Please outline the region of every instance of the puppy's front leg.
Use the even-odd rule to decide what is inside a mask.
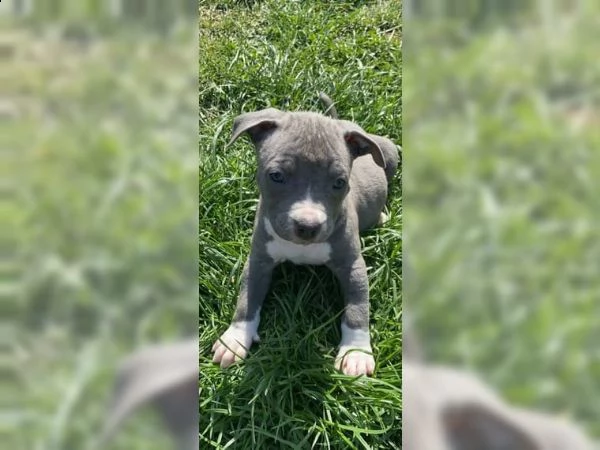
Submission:
[[[366,265],[362,255],[358,254],[345,261],[339,260],[330,266],[340,281],[344,294],[345,308],[341,324],[342,337],[335,365],[337,369],[348,375],[354,376],[361,375],[373,375],[375,365],[370,342],[369,327],[369,295]]]
[[[242,273],[241,286],[233,321],[229,327],[215,343],[212,348],[214,353],[213,362],[220,363],[221,368],[225,368],[237,361],[245,358],[253,341],[258,342],[259,338],[257,331],[260,319],[260,310],[269,286],[274,263],[267,255],[263,253],[257,245],[253,244],[251,253],[247,260]]]

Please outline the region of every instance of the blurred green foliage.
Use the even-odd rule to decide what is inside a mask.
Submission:
[[[600,352],[600,303],[598,299],[600,264],[600,152],[600,66],[596,44],[600,39],[600,16],[575,9],[568,14],[524,16],[519,26],[498,25],[477,32],[461,21],[410,22],[404,83],[405,121],[405,230],[414,277],[409,278],[405,298],[416,317],[432,359],[477,368],[514,403],[572,415],[587,425],[590,431],[600,436]]]
[[[458,23],[471,30],[483,30],[487,27],[502,25],[514,25],[528,21],[547,20],[565,14],[593,12],[597,5],[594,0],[405,0],[404,5],[405,17],[410,21],[414,20],[419,21],[442,21],[448,23]]]
[[[138,31],[163,33],[171,31],[177,23],[184,21],[190,24],[195,23],[198,13],[198,0],[175,0],[167,2],[162,0],[14,0],[0,4],[0,13],[18,20],[22,23],[37,29],[42,29],[50,23],[65,26],[67,33],[88,34],[100,31],[105,32],[110,31],[123,30],[124,26],[135,27]]]
[[[140,345],[197,333],[197,164],[197,73],[194,28],[176,27],[168,37],[122,29],[104,38],[92,33],[87,40],[73,38],[60,23],[47,23],[34,29],[4,22],[0,35],[1,65],[0,140],[5,158],[3,182],[13,195],[3,210],[15,257],[4,265],[7,274],[3,289],[9,301],[3,305],[13,317],[5,330],[10,354],[12,384],[6,387],[11,409],[2,415],[7,435],[1,444],[12,449],[84,449],[101,430],[117,361]],[[168,442],[156,417],[147,412],[127,425],[114,448],[141,449],[164,449]]]

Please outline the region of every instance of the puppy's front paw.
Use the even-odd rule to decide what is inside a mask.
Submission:
[[[375,363],[370,346],[368,347],[359,349],[355,347],[346,346],[342,346],[336,358],[335,367],[346,375],[353,376],[365,375],[369,376],[373,374],[375,367]]]
[[[248,322],[238,322],[232,324],[214,344],[211,350],[214,352],[213,363],[219,363],[221,368],[226,368],[235,362],[245,358],[253,341],[258,341],[259,338],[256,332]]]
[[[384,225],[389,219],[389,217],[383,212],[381,212],[379,217],[377,225],[380,226]]]

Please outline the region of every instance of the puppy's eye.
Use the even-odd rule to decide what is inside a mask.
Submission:
[[[343,189],[346,185],[346,180],[343,178],[338,178],[334,183],[333,188],[338,190]]]
[[[277,171],[269,173],[269,176],[272,181],[276,183],[281,183],[285,182],[283,173]]]

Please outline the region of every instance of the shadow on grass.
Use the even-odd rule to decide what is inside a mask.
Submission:
[[[275,270],[271,290],[265,301],[259,333],[262,341],[253,347],[246,360],[223,371],[211,363],[208,345],[202,349],[200,392],[200,435],[202,443],[221,448],[229,443],[236,448],[305,448],[316,443],[329,448],[354,448],[354,443],[374,435],[394,436],[391,440],[400,443],[400,404],[394,405],[386,395],[386,382],[382,380],[346,377],[334,370],[335,351],[340,340],[339,321],[343,306],[342,295],[334,275],[325,267],[299,267],[284,263]]]

